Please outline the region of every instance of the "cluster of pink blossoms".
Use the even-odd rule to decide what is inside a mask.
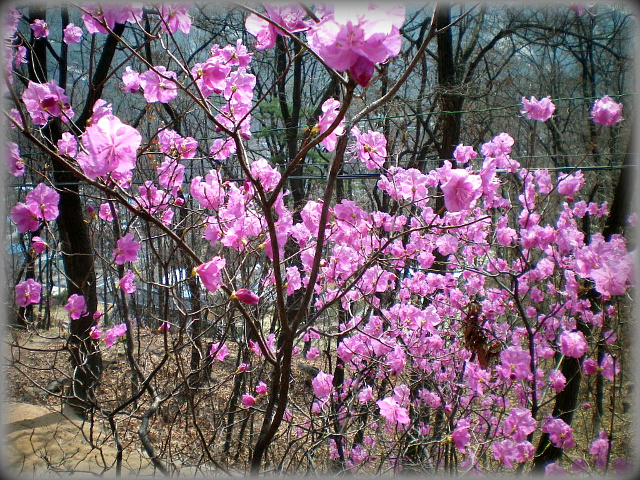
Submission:
[[[40,221],[51,222],[57,218],[59,214],[58,204],[61,196],[53,189],[47,186],[43,183],[40,183],[31,191],[26,196],[25,203],[19,202],[11,209],[10,218],[16,223],[19,233],[23,233],[27,231],[37,231],[40,227]]]
[[[54,79],[49,82],[42,84],[29,81],[28,86],[23,92],[22,97],[25,107],[30,115],[34,124],[39,125],[46,125],[50,117],[56,117],[61,118],[63,122],[68,122],[69,119],[73,118],[74,114],[64,90],[57,85]]]
[[[522,99],[523,109],[521,114],[526,115],[528,119],[531,119],[546,122],[552,115],[555,110],[555,104],[551,101],[550,96],[548,96],[539,100],[533,95],[528,101],[524,96]]]

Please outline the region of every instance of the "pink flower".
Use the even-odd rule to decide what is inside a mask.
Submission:
[[[386,159],[387,153],[387,140],[383,133],[370,130],[363,135],[357,127],[353,127],[351,131],[352,135],[356,138],[356,150],[358,158],[364,163],[366,168],[370,170],[382,167]]]
[[[172,71],[168,71],[164,66],[156,66],[139,75],[140,85],[143,90],[144,97],[148,103],[158,102],[167,103],[176,98],[178,94],[177,85],[174,80],[176,80],[176,73]]]
[[[77,155],[77,141],[75,136],[68,132],[64,132],[61,137],[57,142],[57,146],[58,150],[61,155],[66,155],[73,158]]]
[[[10,210],[10,217],[13,222],[16,223],[19,233],[23,233],[27,231],[35,231],[39,229],[40,224],[36,210],[32,207],[29,207],[21,202],[19,202]]]
[[[557,188],[557,192],[562,195],[566,195],[571,202],[574,196],[582,187],[584,183],[584,177],[582,171],[578,171],[573,175],[565,174],[559,175],[558,180]]]
[[[221,361],[225,359],[229,352],[227,345],[223,343],[218,342],[212,344],[210,350],[209,355],[216,360]]]
[[[255,398],[251,395],[247,393],[242,395],[241,400],[242,404],[247,408],[253,406],[255,403]]]
[[[411,421],[405,408],[400,406],[397,401],[390,397],[384,399],[376,402],[380,410],[380,415],[384,417],[391,424],[399,424],[408,425]]]
[[[236,145],[234,141],[231,137],[228,137],[223,139],[215,139],[212,144],[210,148],[209,155],[215,160],[225,160],[229,158],[232,154],[236,153]]]
[[[85,27],[90,34],[98,33],[107,34],[109,33],[106,27],[113,29],[116,23],[122,24],[127,22],[134,23],[142,18],[142,9],[138,7],[132,7],[131,4],[121,4],[123,3],[113,4],[104,3],[98,6],[94,4],[87,4],[83,5],[83,10],[82,17]]]
[[[255,388],[256,393],[260,395],[262,394],[266,394],[268,390],[267,384],[262,381],[258,383]]]
[[[76,26],[72,23],[69,23],[63,31],[63,41],[68,45],[78,43],[81,41],[83,33],[82,29],[80,27]]]
[[[106,203],[101,204],[99,208],[98,216],[103,220],[110,222],[112,222],[114,219],[112,212],[110,203]],[[114,208],[116,214],[119,212],[117,208]]]
[[[40,302],[41,298],[41,292],[42,288],[41,284],[37,282],[34,279],[30,278],[25,281],[15,286],[16,304],[21,307],[26,307],[31,304],[36,304]]]
[[[614,376],[620,372],[620,366],[619,362],[615,361],[613,357],[609,353],[605,353],[601,364],[602,376],[610,381],[614,381]]]
[[[226,264],[226,260],[216,255],[212,260],[196,267],[196,272],[209,292],[215,292],[222,283],[222,270]]]
[[[162,322],[159,328],[157,329],[161,332],[168,332],[171,328],[171,324],[167,322]]]
[[[129,269],[125,275],[121,278],[119,282],[119,287],[126,293],[124,294],[130,295],[135,292],[137,288],[134,282],[135,276],[133,271]]]
[[[25,171],[25,167],[21,157],[19,148],[17,144],[13,142],[6,142],[7,150],[6,154],[7,166],[10,173],[16,177],[20,177],[24,175]]]
[[[68,312],[69,315],[72,320],[76,320],[80,319],[83,315],[87,313],[85,300],[84,296],[77,294],[72,294],[69,298],[65,308]]]
[[[545,477],[566,477],[567,473],[564,467],[560,466],[557,462],[553,462],[545,465]]]
[[[584,360],[582,364],[583,370],[586,375],[591,375],[597,372],[598,370],[598,365],[595,359],[588,358]]]
[[[546,421],[542,428],[542,432],[549,434],[549,440],[557,447],[563,449],[568,449],[575,446],[575,440],[573,436],[573,429],[560,418],[551,418]]]
[[[115,116],[109,114],[100,117],[97,121],[93,121],[82,136],[82,141],[88,153],[80,152],[77,156],[77,160],[85,174],[92,179],[112,173],[126,174],[135,168],[137,156],[137,150],[141,143],[142,137],[136,129],[123,123]]]
[[[33,238],[32,236],[32,247],[37,255],[41,253],[45,250],[47,246],[47,245],[46,241],[45,243],[42,238],[38,236],[34,236]]]
[[[321,371],[316,376],[312,381],[312,385],[314,392],[315,396],[320,399],[328,396],[333,388],[333,382],[334,376]]]
[[[472,146],[466,146],[462,144],[459,144],[454,151],[453,155],[455,159],[458,164],[463,164],[468,163],[469,160],[477,157],[477,153]]]
[[[161,17],[161,27],[166,32],[176,33],[179,30],[186,34],[190,33],[191,23],[191,17],[187,12],[189,8],[189,5],[178,5],[172,4],[168,5],[162,4],[159,8],[159,13]]]
[[[209,57],[204,63],[198,63],[194,65],[190,71],[192,76],[196,82],[201,91],[203,96],[207,97],[214,93],[222,93],[226,86],[226,81],[228,76],[231,71],[231,66],[226,62],[222,56],[217,55]]]
[[[599,434],[598,439],[594,440],[591,445],[589,450],[589,454],[596,455],[595,462],[598,468],[603,469],[606,467],[608,452],[609,454],[609,442],[607,434],[604,430],[601,430]]]
[[[530,367],[531,356],[528,352],[517,346],[512,346],[500,352],[501,364],[495,367],[499,375],[503,380],[510,379],[516,381],[527,380],[532,378],[532,373]]]
[[[252,176],[257,180],[258,180],[266,192],[272,191],[277,185],[281,178],[280,172],[275,168],[270,165],[268,161],[263,158],[261,158],[251,163],[250,169]]]
[[[469,429],[471,425],[469,420],[466,418],[464,418],[459,420],[454,431],[451,434],[452,439],[455,443],[456,447],[461,453],[466,454],[466,446],[470,443],[470,438]]]
[[[368,386],[364,388],[358,393],[358,399],[361,403],[365,403],[369,401],[373,398],[373,391],[371,386]]]
[[[503,433],[517,442],[525,442],[526,436],[536,430],[536,420],[533,418],[529,409],[519,408],[514,408],[505,420],[503,424]]]
[[[53,221],[58,217],[59,213],[58,203],[59,205],[60,196],[54,189],[47,187],[44,183],[40,183],[30,192],[26,195],[25,204],[28,208],[36,214],[37,218],[47,221]]]
[[[42,84],[29,81],[28,86],[21,95],[26,108],[29,113],[34,124],[39,125],[45,125],[51,116],[61,118],[63,122],[67,122],[74,114],[64,90],[58,86],[54,80],[49,82]]]
[[[286,28],[289,32],[294,33],[306,30],[309,27],[303,19],[306,15],[303,9],[296,5],[288,5],[278,6],[264,5],[266,16],[276,24]],[[257,38],[256,48],[260,50],[273,48],[278,34],[284,35],[283,31],[275,26],[271,23],[254,14],[250,14],[245,21],[246,30],[251,34]]]
[[[30,26],[33,31],[36,38],[47,38],[50,32],[48,24],[44,20],[40,19],[36,19]]]
[[[307,360],[311,361],[317,358],[320,354],[319,350],[315,347],[310,347],[305,356]]]
[[[98,340],[101,338],[102,332],[99,327],[98,325],[93,325],[90,329],[90,338],[94,340]]]
[[[563,331],[560,336],[559,340],[561,353],[568,357],[577,358],[581,358],[585,353],[587,351],[588,345],[583,333],[579,331]]]
[[[558,369],[554,369],[549,372],[549,382],[551,387],[557,392],[561,392],[565,388],[566,384],[566,379],[564,375]]]
[[[516,443],[508,438],[498,442],[494,442],[491,446],[495,460],[499,460],[505,468],[512,468],[514,462],[525,462],[533,458],[534,448],[532,444],[527,441]]]
[[[130,66],[127,66],[124,73],[122,75],[122,79],[124,86],[124,91],[128,93],[134,93],[138,91],[140,87],[140,74],[132,69]]]
[[[458,212],[469,208],[472,202],[479,198],[482,193],[482,180],[480,176],[469,174],[465,169],[452,169],[447,172],[447,181],[441,187],[444,196],[445,208],[450,212]]]
[[[140,243],[134,240],[134,237],[132,233],[128,233],[123,237],[117,240],[117,246],[113,253],[115,263],[122,266],[127,261],[135,262],[138,258],[138,253],[141,247]]]
[[[253,89],[256,84],[256,78],[253,74],[246,72],[246,68],[240,67],[226,78],[223,93],[224,98],[228,100],[232,105],[241,104],[247,106],[251,106],[253,95]]]
[[[192,158],[195,156],[198,146],[198,142],[192,137],[183,137],[173,130],[166,128],[158,131],[158,138],[161,151],[173,159],[186,158]]]
[[[533,95],[528,101],[525,97],[522,97],[522,101],[523,109],[520,114],[526,115],[528,119],[538,120],[543,122],[549,119],[552,115],[556,108],[549,96],[546,97],[539,100]]]
[[[243,303],[250,305],[257,305],[259,302],[259,297],[254,293],[250,290],[246,289],[238,289],[232,294],[232,298],[238,300]]]
[[[223,186],[223,182],[218,171],[216,170],[211,170],[210,173],[205,176],[205,181],[202,181],[202,177],[198,176],[192,179],[190,189],[191,194],[199,203],[202,208],[216,210],[225,202],[225,191]]]
[[[104,337],[105,344],[107,348],[112,348],[114,344],[117,339],[123,336],[127,333],[127,328],[126,323],[122,323],[114,326],[106,331]]]
[[[607,94],[603,98],[596,100],[591,112],[592,118],[594,122],[605,126],[612,126],[624,120],[621,115],[623,106],[622,103],[616,103]]]
[[[333,98],[329,98],[323,103],[322,108],[323,114],[319,118],[318,124],[316,126],[319,134],[325,133],[337,117],[340,107],[340,102]],[[336,148],[337,137],[344,135],[344,117],[335,129],[326,137],[321,142],[327,151],[332,151]]]
[[[359,85],[366,86],[370,82],[375,64],[383,63],[399,54],[401,48],[402,38],[399,30],[404,22],[405,16],[405,7],[400,5],[386,8],[345,5],[337,5],[333,13],[327,12],[319,23],[312,25],[307,37],[309,44],[329,66],[339,71],[348,71]]]

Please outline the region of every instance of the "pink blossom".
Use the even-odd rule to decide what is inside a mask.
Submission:
[[[368,386],[364,388],[358,393],[358,399],[361,403],[365,403],[369,401],[373,398],[373,394],[372,387]]]
[[[386,159],[387,153],[387,140],[383,133],[371,130],[366,133],[362,134],[357,127],[353,127],[351,131],[352,135],[356,138],[356,150],[358,158],[364,163],[366,168],[370,170],[382,167]]]
[[[25,204],[30,210],[34,212],[37,218],[47,221],[53,221],[58,217],[59,213],[58,203],[59,205],[60,196],[54,189],[47,187],[44,183],[40,183],[30,192],[26,195]]]
[[[286,272],[287,282],[286,280],[287,295],[291,295],[297,290],[302,287],[300,272],[297,267],[293,266],[294,267],[287,267]]]
[[[144,97],[148,103],[158,102],[167,103],[176,98],[178,94],[177,85],[175,81],[177,77],[175,72],[169,71],[163,66],[156,66],[139,75],[139,78]]]
[[[168,332],[171,328],[171,324],[167,322],[162,322],[159,328],[157,329],[161,332]]]
[[[622,103],[616,103],[607,94],[603,98],[596,100],[591,111],[592,118],[594,122],[605,126],[612,126],[624,120],[621,115],[623,106]]]
[[[90,329],[90,338],[94,340],[98,340],[102,337],[102,332],[98,325],[93,325]]]
[[[610,446],[607,434],[604,430],[601,430],[598,435],[598,439],[594,440],[591,445],[589,450],[589,454],[596,456],[595,462],[597,467],[603,470],[606,466],[609,449]]]
[[[614,377],[620,372],[620,365],[609,353],[605,353],[601,363],[602,376],[610,381],[614,381]]]
[[[243,303],[250,305],[257,305],[259,302],[259,297],[254,293],[250,290],[242,288],[237,290],[232,294],[232,298],[236,299]]]
[[[60,117],[64,123],[75,116],[64,90],[58,86],[54,80],[49,82],[42,84],[29,81],[28,85],[21,96],[26,108],[29,113],[34,124],[39,125],[46,125],[50,117]]]
[[[227,64],[222,56],[217,55],[209,57],[204,63],[198,63],[193,66],[190,72],[203,96],[207,97],[214,93],[222,93],[226,86],[226,81],[228,76],[231,71],[231,66]]]
[[[33,31],[36,38],[47,38],[50,32],[48,24],[42,19],[37,19],[29,25]]]
[[[94,4],[87,4],[83,5],[83,10],[82,17],[85,27],[90,34],[98,33],[107,34],[109,33],[106,27],[112,30],[117,22],[121,24],[128,22],[134,23],[142,18],[142,8],[136,7],[132,7],[131,4],[121,4],[123,3],[113,4],[104,3],[98,6]]]
[[[63,41],[68,45],[78,43],[81,41],[83,33],[82,29],[70,22],[63,31]]]
[[[184,179],[185,166],[181,164],[176,160],[166,156],[165,159],[161,165],[157,168],[158,176],[158,183],[163,187],[171,191],[174,196],[177,192],[177,190],[181,185]]]
[[[323,114],[319,118],[318,124],[316,126],[318,133],[322,134],[327,131],[338,115],[340,107],[340,102],[334,98],[330,98],[323,103],[322,108]],[[344,117],[335,129],[326,137],[322,141],[323,146],[330,152],[334,150],[336,146],[337,138],[344,134]]]
[[[224,160],[228,159],[231,155],[236,153],[236,146],[235,141],[230,137],[222,139],[216,139],[213,141],[209,151],[209,155],[216,160]]]
[[[91,123],[82,136],[82,141],[88,153],[78,152],[77,160],[86,176],[92,179],[112,173],[126,174],[136,167],[137,150],[141,143],[142,138],[139,132],[131,126],[122,123],[116,116],[106,115]]]
[[[561,392],[565,388],[566,384],[566,379],[560,370],[554,369],[549,372],[549,383],[551,387],[557,392]]]
[[[4,38],[8,40],[14,37],[16,31],[20,20],[22,17],[22,15],[19,11],[12,7],[6,9],[4,15],[3,24],[2,26]]]
[[[98,217],[105,221],[111,222],[115,219],[114,218],[112,213],[111,204],[107,202],[100,205],[99,210]],[[119,210],[114,206],[115,213],[119,213]]]
[[[477,175],[472,175],[463,169],[452,169],[448,171],[446,178],[448,180],[441,187],[444,196],[445,208],[450,212],[457,212],[468,209],[472,203],[482,194],[482,179]]]
[[[303,9],[296,5],[286,5],[278,6],[264,5],[266,16],[276,24],[286,28],[289,32],[294,33],[306,30],[309,27],[303,19],[306,15]],[[246,30],[251,34],[257,38],[256,48],[260,50],[273,48],[278,34],[284,35],[284,32],[269,21],[263,19],[255,14],[250,14],[245,21]]]
[[[31,278],[30,278],[25,281],[15,286],[16,304],[21,307],[26,307],[32,304],[40,303],[42,287],[40,283]]]
[[[123,336],[127,333],[127,327],[126,323],[122,323],[114,326],[106,331],[104,337],[105,344],[107,348],[112,348],[114,344],[117,339]]]
[[[196,267],[196,272],[209,292],[215,292],[222,283],[222,270],[226,264],[226,260],[216,255],[212,260]]]
[[[87,313],[87,309],[85,299],[83,295],[73,294],[69,298],[65,308],[68,312],[69,315],[72,320],[76,320],[80,319],[83,315]]]
[[[16,125],[22,128],[24,127],[22,120],[22,118],[19,112],[16,108],[11,108],[9,111],[9,117],[11,121],[8,122],[11,129],[15,129]]]
[[[231,103],[228,103],[220,109],[220,113],[214,117],[219,122],[221,126],[231,131],[235,131],[239,130],[242,137],[246,139],[251,138],[251,116],[250,112],[251,108],[247,105],[241,104],[232,105]],[[224,131],[219,126],[215,131]]]
[[[189,5],[183,5],[169,4],[171,5],[162,4],[159,8],[159,13],[161,17],[161,27],[166,32],[176,33],[179,30],[186,34],[190,33],[191,23],[191,18],[188,13]]]
[[[453,154],[455,159],[458,164],[466,164],[469,160],[477,157],[477,153],[472,146],[466,146],[460,143],[455,149]]]
[[[455,429],[451,434],[452,439],[457,448],[461,453],[466,454],[466,447],[470,442],[470,436],[469,429],[471,425],[470,421],[466,418],[461,418],[458,422]]]
[[[13,142],[6,142],[7,151],[6,154],[7,166],[10,173],[16,177],[20,177],[24,175],[25,171],[25,167],[21,157],[19,148],[17,144]]]
[[[128,93],[134,93],[138,91],[140,87],[140,74],[132,69],[130,66],[127,66],[124,73],[122,75],[122,79],[124,86],[124,91]]]
[[[253,98],[253,89],[256,84],[256,78],[253,74],[246,72],[246,68],[240,67],[226,78],[223,93],[224,98],[228,100],[232,105],[241,104],[246,106],[250,106]]]
[[[407,425],[411,422],[407,410],[399,405],[397,401],[390,397],[383,399],[376,402],[380,410],[380,415],[384,417],[391,424],[400,424]]]
[[[37,212],[33,207],[29,207],[21,202],[19,202],[10,210],[10,217],[13,222],[16,223],[19,233],[23,233],[27,231],[35,231],[39,229],[40,225],[38,218]]]
[[[494,442],[491,446],[495,460],[501,461],[502,465],[509,469],[513,467],[514,462],[520,463],[525,462],[533,458],[534,448],[532,444],[527,441],[517,443],[508,438],[498,442]]]
[[[251,163],[250,170],[252,175],[262,186],[266,192],[272,191],[277,185],[281,178],[280,172],[275,168],[270,165],[268,161],[263,158],[261,158]]]
[[[43,252],[47,246],[47,244],[42,238],[38,236],[34,236],[33,238],[32,236],[32,246],[36,254],[39,254]]]
[[[532,375],[530,364],[531,358],[528,352],[517,346],[512,346],[500,352],[501,364],[495,367],[499,375],[503,380],[510,379],[516,381],[531,379]]]
[[[539,100],[533,95],[528,101],[525,97],[522,97],[522,101],[523,109],[520,114],[526,115],[528,119],[530,119],[544,122],[548,120],[552,115],[556,107],[551,100],[550,96],[548,96]]]
[[[123,237],[117,240],[117,246],[113,253],[115,263],[122,266],[127,261],[136,262],[138,258],[138,253],[141,247],[140,243],[135,240],[132,233],[128,233]]]
[[[183,137],[173,130],[171,129],[165,128],[158,131],[158,139],[161,151],[170,157],[175,159],[182,158],[193,158],[198,148],[198,142],[192,137]]]
[[[75,136],[68,132],[64,132],[61,137],[57,142],[58,151],[61,155],[65,155],[74,158],[77,153],[77,141]]]
[[[573,429],[560,418],[549,418],[542,427],[542,432],[549,434],[549,440],[557,447],[563,449],[568,449],[574,447],[576,443],[573,434]]]
[[[574,196],[582,187],[584,183],[584,177],[582,171],[578,171],[573,175],[565,174],[559,175],[558,180],[557,188],[557,192],[562,195],[566,195],[571,202]]]
[[[312,386],[316,397],[321,399],[327,397],[331,392],[333,388],[333,382],[334,376],[321,371],[316,376],[312,381]]]
[[[263,382],[262,381],[258,383],[255,388],[256,393],[260,395],[265,394],[267,393],[268,389],[267,385]]]
[[[583,333],[579,331],[563,331],[560,336],[559,340],[561,353],[568,357],[577,358],[581,358],[585,353],[587,351],[588,345]]]
[[[591,375],[597,372],[598,370],[598,366],[597,361],[591,358],[588,358],[584,360],[582,364],[583,370],[586,375]]]
[[[217,170],[211,170],[210,173],[205,176],[205,182],[200,175],[192,179],[190,189],[191,194],[199,203],[202,208],[216,210],[225,202],[225,190],[223,187],[223,183],[219,173]]]
[[[567,473],[564,467],[560,466],[557,462],[553,462],[546,465],[544,473],[546,477],[566,477]]]
[[[503,433],[517,442],[525,442],[526,436],[536,430],[536,420],[533,418],[529,409],[521,408],[514,408],[505,420],[503,424]]]
[[[370,6],[336,5],[333,13],[327,12],[319,23],[312,25],[307,37],[309,44],[329,66],[339,71],[348,71],[360,86],[367,86],[372,76],[375,64],[383,63],[400,53],[402,41],[400,30],[405,18],[405,6],[380,7]]]
[[[242,404],[246,407],[250,407],[254,405],[255,403],[255,398],[251,395],[247,393],[242,395],[241,400]]]
[[[221,361],[225,359],[229,352],[229,350],[226,344],[218,342],[212,344],[210,350],[209,355],[216,360]]]
[[[307,360],[311,361],[319,357],[320,353],[318,349],[315,347],[310,347],[305,356]]]
[[[137,288],[134,282],[135,276],[133,271],[129,269],[125,275],[121,278],[119,282],[119,287],[126,293],[124,294],[130,295],[135,292]]]

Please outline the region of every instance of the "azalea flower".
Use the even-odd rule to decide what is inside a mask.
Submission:
[[[119,286],[125,294],[130,295],[135,292],[137,288],[134,282],[135,276],[133,271],[129,269],[125,275],[121,278],[119,282]]]
[[[7,151],[6,154],[7,166],[10,173],[16,177],[20,177],[24,175],[25,171],[25,167],[20,155],[20,151],[19,147],[16,143],[12,142],[6,142]]]
[[[272,191],[277,185],[281,178],[280,172],[275,168],[270,165],[268,161],[263,158],[261,158],[251,163],[250,170],[252,175],[262,186],[266,192]]]
[[[241,400],[242,404],[247,408],[253,406],[255,403],[255,398],[251,395],[247,393],[246,393],[242,395]]]
[[[123,237],[117,240],[117,246],[113,253],[115,263],[122,266],[127,261],[135,262],[138,258],[138,253],[141,247],[140,243],[134,240],[134,237],[132,233],[128,233]]]
[[[25,204],[30,210],[34,212],[38,219],[42,219],[49,222],[54,220],[58,217],[59,213],[58,205],[60,200],[60,196],[54,189],[47,186],[43,183],[40,183],[30,192],[26,195]]]
[[[30,277],[29,279],[15,286],[16,304],[21,307],[26,307],[31,304],[36,304],[40,302],[41,298],[42,285]]]
[[[140,74],[132,69],[130,66],[127,66],[124,73],[122,75],[122,79],[124,86],[124,91],[128,93],[134,93],[138,91],[140,87]]]
[[[544,122],[550,118],[555,110],[555,104],[551,101],[550,96],[548,96],[539,100],[533,95],[528,101],[525,97],[522,97],[522,101],[523,109],[520,114],[526,115],[528,119],[538,120]]]
[[[106,202],[102,204],[99,206],[98,217],[105,221],[112,222],[114,219],[110,203]],[[119,209],[115,208],[114,207],[115,213],[119,213]]]
[[[383,133],[371,130],[366,133],[362,134],[357,127],[353,127],[351,133],[356,139],[356,150],[358,158],[362,161],[367,169],[371,170],[382,167],[386,159],[387,153],[387,140]]]
[[[173,80],[177,79],[176,73],[172,71],[168,71],[164,66],[156,66],[139,75],[140,85],[143,90],[143,96],[148,103],[158,102],[167,103],[176,98],[178,94],[177,85]]]
[[[278,6],[264,5],[266,16],[275,23],[285,28],[292,33],[303,31],[308,29],[307,23],[303,20],[306,14],[300,6],[296,5],[286,5]],[[284,35],[283,31],[275,26],[270,22],[254,14],[250,14],[245,21],[246,30],[251,34],[257,38],[256,48],[260,50],[273,48],[278,34]]]
[[[33,247],[35,253],[38,254],[42,253],[46,248],[47,244],[42,238],[38,236],[34,236],[31,240],[32,240],[32,249]]]
[[[83,315],[87,313],[86,308],[86,304],[84,296],[77,294],[72,294],[69,298],[65,308],[68,312],[69,315],[72,320],[76,320],[80,319]]]
[[[122,323],[114,326],[106,331],[104,337],[105,344],[107,348],[112,348],[115,343],[117,339],[123,336],[127,333],[127,327],[126,323]]]
[[[542,427],[542,432],[549,434],[549,440],[557,447],[563,449],[568,449],[574,447],[576,443],[573,434],[573,429],[565,422],[559,418],[549,418]]]
[[[328,98],[323,104],[321,108],[323,113],[319,118],[316,128],[319,134],[325,133],[337,117],[340,107],[340,102],[333,98]],[[330,152],[334,150],[336,146],[337,138],[344,134],[344,117],[335,129],[326,137],[321,142],[325,149]]]
[[[477,153],[472,146],[466,146],[460,143],[455,149],[453,154],[455,159],[458,164],[463,164],[467,163],[471,159],[477,157]]]
[[[577,358],[581,358],[585,353],[587,351],[588,345],[587,341],[582,332],[578,331],[563,331],[559,337],[560,349],[562,354],[568,357]]]
[[[99,327],[98,325],[93,325],[90,329],[90,338],[94,340],[98,340],[101,338],[102,332]]]
[[[399,424],[408,425],[411,421],[405,408],[400,406],[397,401],[390,397],[384,399],[376,402],[380,410],[380,415],[384,417],[391,424]]]
[[[215,292],[222,283],[222,270],[226,264],[226,260],[216,255],[212,260],[196,267],[196,272],[209,292]]]
[[[315,396],[320,399],[328,396],[333,388],[333,382],[334,376],[321,371],[316,376],[312,381],[312,385],[314,392]]]
[[[42,84],[29,81],[27,88],[23,91],[22,98],[23,102],[35,125],[46,125],[50,117],[60,117],[64,123],[75,116],[64,90],[57,85],[54,79],[49,82]]]
[[[482,180],[480,176],[469,174],[469,172],[463,169],[450,169],[446,175],[447,181],[441,187],[444,197],[445,208],[450,212],[458,212],[468,209],[473,201],[480,197],[482,193]]]
[[[232,298],[238,300],[243,303],[250,305],[257,305],[259,302],[259,297],[254,293],[250,290],[246,289],[238,289],[232,294]]]
[[[229,352],[227,345],[223,343],[222,346],[219,341],[216,343],[212,343],[210,350],[209,355],[216,360],[221,361],[225,359]]]
[[[608,452],[609,454],[609,442],[607,434],[603,429],[599,433],[598,438],[592,442],[589,450],[589,454],[596,456],[595,463],[598,468],[603,469],[606,467]]]
[[[258,383],[255,388],[256,393],[260,395],[262,394],[266,394],[268,390],[267,384],[262,381]]]
[[[179,30],[187,35],[190,31],[192,21],[190,16],[188,13],[189,5],[163,4],[159,8],[159,13],[161,17],[161,27],[166,32],[176,33]]]
[[[65,44],[69,45],[77,43],[81,41],[83,33],[82,29],[70,22],[63,31],[63,40]]]
[[[606,94],[604,97],[595,101],[591,113],[592,118],[594,122],[606,126],[612,126],[624,120],[621,115],[623,106],[621,103],[617,103]]]
[[[47,38],[50,32],[48,24],[42,19],[37,19],[29,25],[33,31],[36,38]]]
[[[57,142],[58,151],[61,155],[65,155],[74,158],[77,153],[77,141],[75,136],[68,132],[64,132],[61,137]]]

